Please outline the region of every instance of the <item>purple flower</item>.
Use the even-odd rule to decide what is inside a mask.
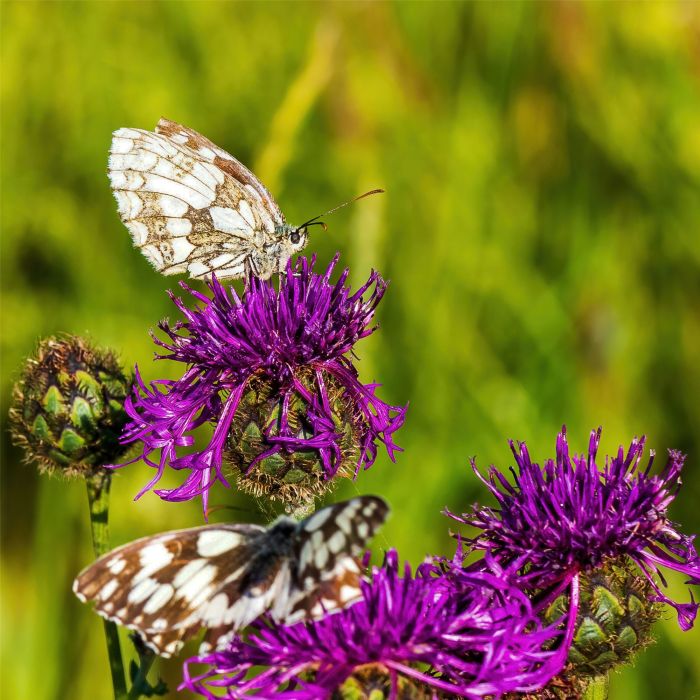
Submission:
[[[219,697],[234,698],[293,698],[297,700],[319,700],[330,697],[343,683],[370,673],[383,675],[387,680],[387,690],[391,697],[405,697],[407,686],[416,693],[457,695],[470,699],[507,692],[539,689],[562,668],[562,654],[542,648],[558,633],[552,628],[544,629],[533,615],[529,598],[496,573],[464,571],[460,550],[453,561],[423,564],[413,576],[408,565],[400,577],[397,553],[389,551],[383,567],[374,569],[371,581],[362,582],[362,600],[349,608],[316,621],[286,626],[255,623],[246,639],[236,638],[228,649],[186,661],[183,686],[210,699]],[[210,668],[198,674],[190,666],[204,663]]]
[[[178,380],[156,380],[147,385],[138,372],[134,393],[125,406],[131,418],[124,433],[124,442],[143,442],[142,459],[157,472],[140,494],[155,486],[168,467],[188,473],[180,487],[155,491],[168,501],[188,500],[201,494],[206,509],[208,490],[217,481],[229,486],[221,464],[229,456],[243,477],[251,475],[259,463],[269,467],[251,489],[263,489],[270,480],[270,473],[282,474],[282,491],[269,494],[284,499],[297,487],[298,473],[307,464],[317,465],[316,480],[326,483],[338,473],[351,474],[372,466],[377,454],[376,440],[383,442],[392,461],[397,448],[391,436],[403,424],[405,408],[386,405],[375,394],[376,384],[362,385],[349,356],[356,342],[376,330],[370,324],[387,285],[375,271],[355,294],[346,286],[347,268],[334,285],[330,280],[339,256],[335,257],[322,276],[313,272],[314,261],[301,258],[280,277],[279,291],[272,282],[249,278],[242,298],[214,278],[208,283],[211,297],[179,284],[202,304],[190,310],[181,299],[170,296],[186,320],[172,325],[165,321],[158,325],[168,338],[153,340],[167,352],[156,357],[185,363],[185,372]],[[194,444],[193,431],[207,422],[215,427],[206,448],[185,451]],[[150,456],[160,449],[158,462]],[[302,462],[290,462],[296,454]]]
[[[666,584],[658,567],[667,567],[690,576],[688,583],[700,584],[700,560],[693,544],[694,536],[682,535],[667,516],[667,510],[681,486],[680,474],[684,460],[682,453],[670,450],[667,466],[657,475],[650,474],[654,456],[653,451],[645,469],[640,468],[646,438],[634,439],[626,455],[621,446],[615,457],[606,457],[604,468],[595,464],[601,430],[591,432],[588,455],[569,456],[565,426],[557,439],[556,460],[548,460],[543,468],[531,462],[525,443],[510,444],[518,466],[517,472],[512,468],[513,484],[493,466],[489,471],[488,481],[479,473],[472,459],[472,468],[497,499],[498,509],[474,506],[471,513],[460,516],[446,513],[459,521],[478,528],[481,532],[469,542],[473,548],[485,551],[487,559],[518,570],[517,584],[532,590],[555,587],[547,602],[572,583],[572,599],[577,591],[579,574],[589,572],[615,558],[626,557],[634,561],[656,592],[654,600],[667,603],[677,609],[679,625],[684,630],[691,629],[698,607],[691,594],[691,603],[677,604],[662,593],[659,583]]]

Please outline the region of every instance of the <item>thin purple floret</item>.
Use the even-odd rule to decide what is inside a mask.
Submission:
[[[301,700],[321,700],[329,697],[357,670],[373,665],[391,679],[393,697],[397,697],[399,678],[417,683],[427,691],[473,699],[509,692],[523,692],[542,688],[562,667],[566,654],[545,647],[560,634],[554,627],[547,628],[535,617],[528,597],[496,573],[465,571],[460,550],[453,561],[421,565],[414,576],[407,565],[401,574],[396,551],[388,552],[384,566],[373,570],[371,581],[362,582],[362,600],[349,608],[316,621],[287,626],[261,622],[255,623],[247,638],[236,637],[228,649],[186,661],[182,686],[207,698],[283,698]]]

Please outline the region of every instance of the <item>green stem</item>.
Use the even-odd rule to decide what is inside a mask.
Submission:
[[[145,654],[139,653],[139,667],[137,675],[132,679],[132,686],[128,696],[128,700],[137,700],[141,697],[143,688],[147,686],[147,675],[155,659],[155,655],[152,653]]]
[[[607,700],[608,696],[608,692],[609,678],[607,674],[602,676],[599,676],[591,680],[582,697],[582,700]]]
[[[111,482],[111,473],[104,470],[86,478],[89,505],[93,547],[96,557],[100,557],[109,550],[108,522],[109,494]],[[103,620],[115,700],[124,700],[127,696],[127,689],[117,627],[114,622]]]

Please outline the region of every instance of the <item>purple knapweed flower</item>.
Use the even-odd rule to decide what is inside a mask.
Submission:
[[[186,320],[170,325],[166,320],[158,325],[169,338],[153,340],[167,352],[156,357],[185,363],[185,374],[177,380],[156,380],[147,385],[138,373],[133,395],[125,404],[131,419],[124,432],[124,442],[143,442],[142,459],[157,472],[140,494],[155,486],[168,466],[188,473],[180,487],[155,491],[167,501],[182,501],[202,494],[205,508],[210,487],[218,481],[229,487],[222,463],[228,460],[239,475],[238,486],[254,493],[298,504],[325,489],[334,475],[355,475],[375,462],[378,440],[383,442],[392,461],[398,448],[391,437],[404,421],[405,408],[386,404],[375,395],[376,384],[363,385],[349,356],[356,342],[375,331],[370,322],[387,286],[376,271],[354,294],[346,284],[349,270],[344,270],[335,284],[330,279],[339,256],[335,257],[323,275],[312,272],[315,259],[290,262],[276,289],[272,281],[249,278],[242,297],[213,278],[208,284],[211,297],[179,284],[202,304],[189,309],[181,299],[170,296]],[[205,423],[214,425],[213,434],[205,448],[185,451],[194,444],[193,431]],[[160,449],[158,462],[150,456]]]
[[[636,564],[655,592],[653,600],[669,604],[677,610],[679,626],[684,630],[692,628],[698,607],[691,594],[691,603],[676,603],[662,593],[659,582],[666,585],[659,567],[666,567],[688,575],[692,584],[700,584],[700,559],[693,544],[694,536],[683,535],[666,514],[681,485],[680,473],[685,459],[679,451],[670,450],[668,463],[659,474],[651,475],[654,451],[645,469],[640,468],[646,438],[634,439],[626,455],[621,445],[615,457],[606,457],[604,468],[595,463],[602,430],[591,432],[588,455],[569,455],[565,426],[557,439],[556,460],[548,460],[542,468],[531,460],[525,443],[510,444],[518,466],[517,472],[511,467],[513,484],[495,467],[490,468],[487,481],[480,473],[472,459],[472,468],[498,501],[497,509],[474,505],[471,513],[459,516],[446,512],[450,517],[479,529],[479,533],[467,542],[475,549],[484,551],[488,559],[518,570],[517,583],[527,590],[551,590],[542,605],[550,602],[571,584],[573,608],[577,606],[579,576],[603,567],[609,562],[630,559]]]
[[[387,553],[384,565],[373,569],[371,580],[362,581],[362,599],[350,607],[319,620],[287,626],[255,622],[246,638],[237,637],[227,650],[189,659],[185,664],[183,687],[209,698],[285,698],[299,700],[320,700],[344,696],[343,689],[372,687],[384,697],[441,697],[453,694],[470,700],[512,691],[526,691],[542,687],[562,666],[561,654],[544,648],[558,633],[554,628],[544,628],[533,615],[530,600],[501,576],[486,571],[468,572],[462,568],[461,552],[450,562],[423,564],[413,576],[407,564],[401,577],[397,554],[394,550]],[[209,668],[197,673],[191,666],[203,664]]]

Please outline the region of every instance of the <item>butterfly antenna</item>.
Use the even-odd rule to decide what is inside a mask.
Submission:
[[[321,218],[333,213],[338,210],[346,206],[362,199],[368,196],[386,192],[382,189],[374,189],[357,196],[352,199],[341,204],[321,214],[314,217],[297,228],[301,229],[310,225],[321,225],[326,231],[328,226],[324,223],[317,220]]]
[[[211,514],[223,510],[229,510],[245,512],[251,513],[250,508],[247,508],[224,504],[215,505],[208,508],[206,514],[207,519]]]

